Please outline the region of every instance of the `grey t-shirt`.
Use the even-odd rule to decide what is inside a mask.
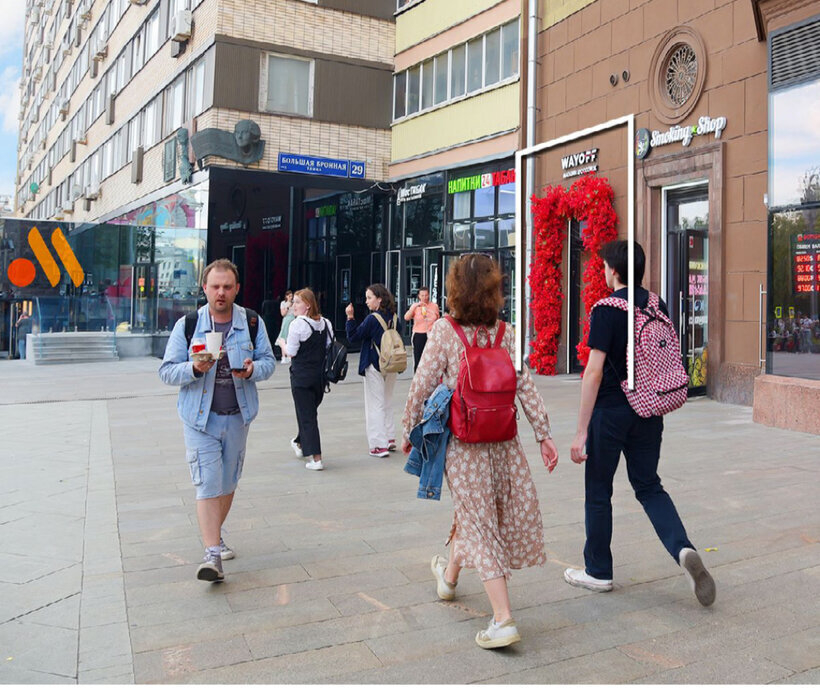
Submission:
[[[239,407],[236,396],[236,392],[227,353],[216,363],[216,373],[213,400],[210,411],[224,414],[238,411]],[[223,332],[223,344],[232,326],[232,321],[224,323],[213,322],[214,331]]]

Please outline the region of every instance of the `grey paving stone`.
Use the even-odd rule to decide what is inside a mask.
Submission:
[[[179,682],[188,674],[249,661],[253,658],[245,640],[240,637],[221,637],[215,640],[167,648],[162,650],[135,654],[134,659],[134,677],[136,683]]]
[[[789,677],[779,682],[788,684],[811,685],[817,685],[820,681],[820,669],[812,669],[807,671],[793,674]]]
[[[738,684],[755,683],[766,683],[779,681],[791,675],[792,671],[753,654],[744,651],[724,653],[720,649],[701,660],[682,667],[648,675],[635,681],[637,683],[664,684],[709,684],[729,682]]]
[[[15,666],[13,661],[9,661],[4,657],[0,659],[0,684],[40,685],[45,684],[76,684],[76,677],[63,676],[46,672],[27,669]]]
[[[34,612],[27,614],[22,618],[26,623],[39,624],[74,630],[79,630],[80,593],[78,592],[69,597],[46,606]]]
[[[13,666],[21,669],[72,678],[77,676],[78,639],[75,630],[37,624],[14,622],[0,624],[0,646],[4,655],[1,660],[11,657]]]
[[[378,666],[378,661],[363,642],[337,646],[228,666],[188,675],[179,682],[188,683],[204,683],[207,679],[217,683],[250,683],[261,677],[272,683],[322,683],[342,679],[364,669]]]
[[[771,661],[798,672],[803,672],[820,667],[820,625],[818,625],[797,633],[787,635],[767,642],[765,647],[761,648],[761,655]]]

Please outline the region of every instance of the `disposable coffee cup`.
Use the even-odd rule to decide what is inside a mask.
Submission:
[[[214,332],[209,332],[205,333],[207,351],[215,357],[217,357],[221,348],[223,333],[218,331]]]

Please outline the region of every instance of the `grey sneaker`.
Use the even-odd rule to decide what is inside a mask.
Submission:
[[[226,560],[234,559],[235,555],[234,551],[224,542],[224,539],[220,538],[220,542],[221,558],[224,562]]]
[[[567,568],[564,573],[565,581],[574,587],[578,587],[597,592],[607,592],[613,589],[612,579],[599,579],[590,575],[583,569]]]
[[[484,649],[494,649],[508,646],[520,641],[521,637],[515,624],[514,620],[512,618],[500,623],[492,619],[487,629],[478,632],[475,639],[477,644]]]
[[[222,565],[222,559],[220,555],[211,553],[206,553],[203,562],[197,569],[197,579],[210,582],[220,582],[224,580],[224,575]]]
[[[431,568],[437,583],[437,595],[441,600],[450,601],[455,598],[455,594],[456,584],[451,584],[446,581],[444,573],[447,565],[447,560],[438,555],[434,555],[431,561]]]
[[[679,562],[699,603],[704,606],[709,606],[714,603],[716,596],[716,587],[713,579],[704,565],[700,556],[694,549],[688,548],[683,548],[679,554]]]

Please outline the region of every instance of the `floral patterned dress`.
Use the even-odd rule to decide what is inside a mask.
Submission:
[[[446,454],[445,473],[454,504],[454,519],[449,538],[454,539],[453,558],[462,567],[476,568],[482,581],[502,577],[509,578],[510,570],[545,564],[543,525],[536,490],[519,436],[504,442],[467,444],[451,435]],[[444,318],[433,325],[419,366],[414,375],[402,420],[404,440],[408,441],[409,431],[421,421],[424,403],[443,377],[443,382],[451,389],[455,389],[463,344],[450,323]],[[549,425],[544,403],[526,367],[518,376],[517,395],[526,416],[535,431],[536,441],[548,437]],[[508,325],[501,345],[514,355],[514,338],[512,328]],[[467,339],[471,343],[476,327],[463,326]],[[493,342],[499,328],[497,324],[488,330]],[[487,338],[479,332],[478,343],[485,346]]]

